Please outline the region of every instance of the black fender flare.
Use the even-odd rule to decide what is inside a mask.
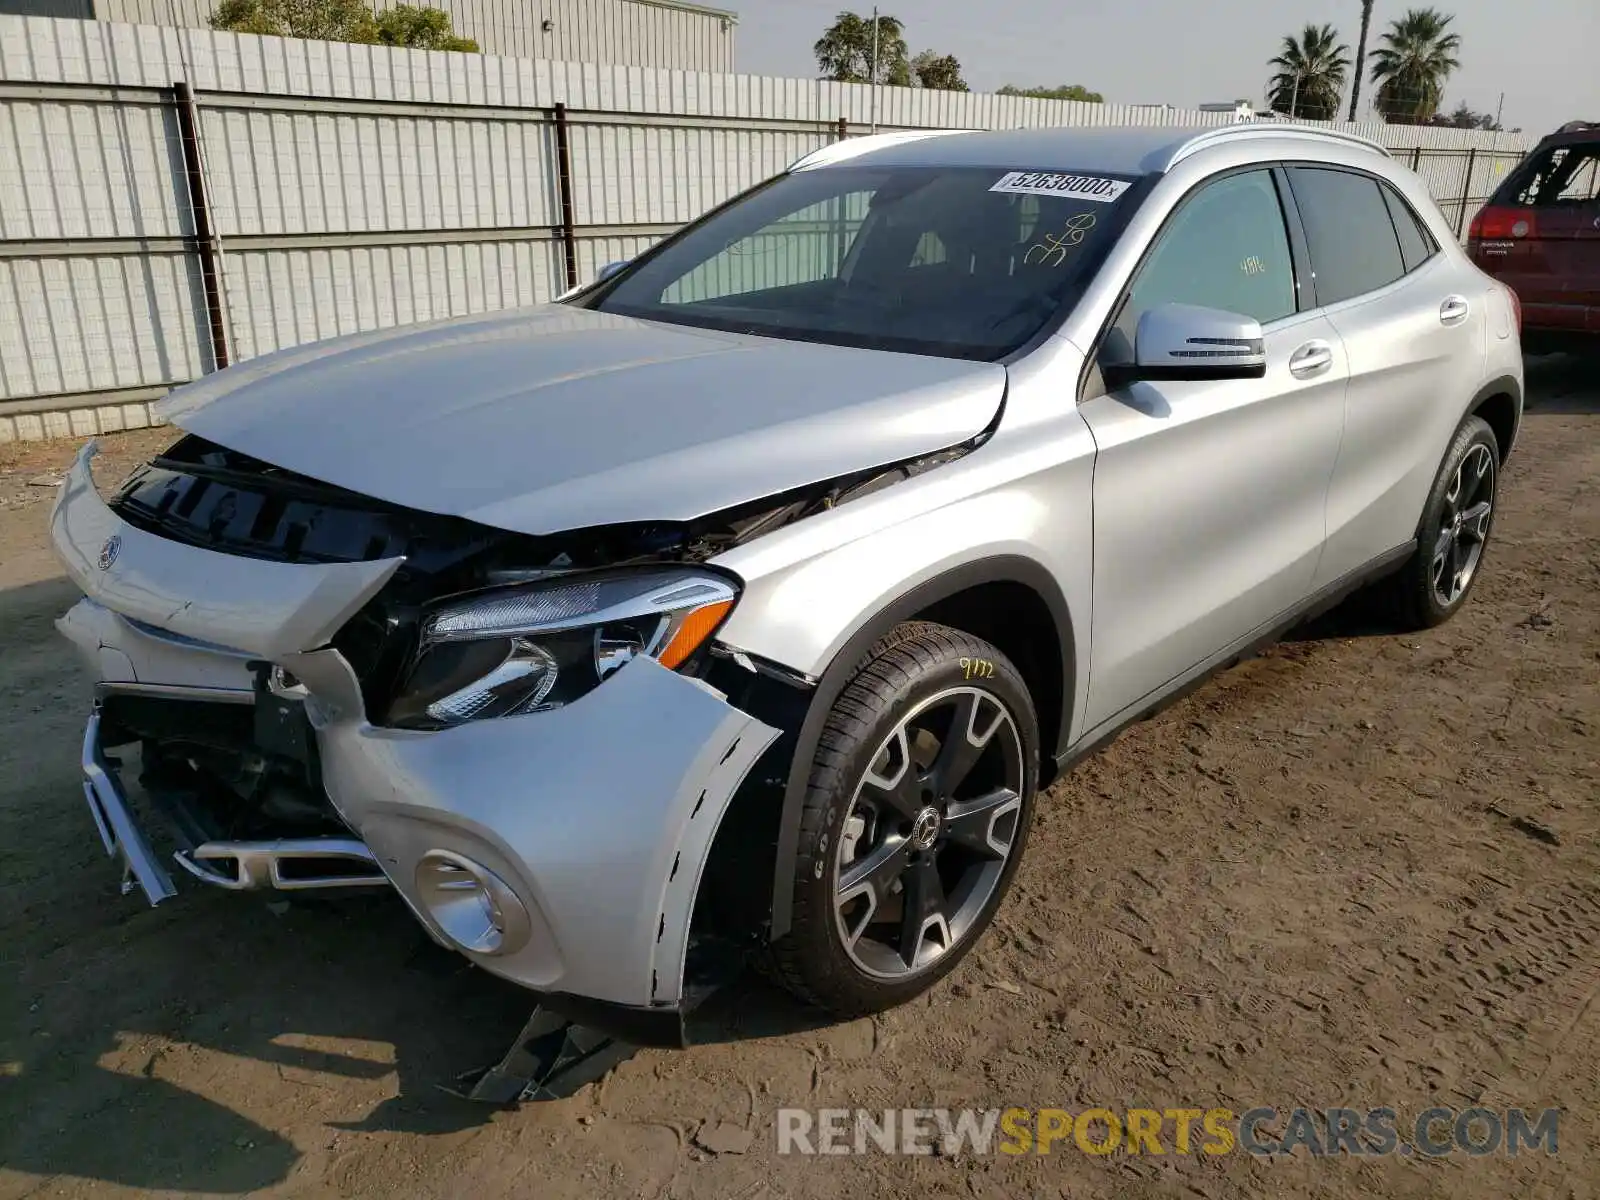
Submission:
[[[977,586],[995,583],[1015,583],[1029,588],[1043,600],[1054,618],[1062,658],[1063,686],[1060,725],[1051,750],[1047,731],[1042,731],[1041,761],[1046,768],[1067,744],[1072,722],[1077,655],[1067,602],[1054,576],[1037,561],[1018,555],[999,555],[973,560],[908,589],[857,625],[820,676],[797,735],[781,806],[771,904],[769,937],[776,941],[790,929],[797,848],[805,794],[822,727],[837,697],[851,680],[873,645],[895,626],[940,602]]]
[[[1476,412],[1486,401],[1496,396],[1505,395],[1512,399],[1515,413],[1511,441],[1501,448],[1502,461],[1508,458],[1520,429],[1525,400],[1523,384],[1514,375],[1499,375],[1479,388],[1462,410],[1461,419]]]

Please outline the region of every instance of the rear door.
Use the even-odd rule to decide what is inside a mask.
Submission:
[[[1541,146],[1485,212],[1480,228],[1483,238],[1474,248],[1481,265],[1519,294],[1527,327],[1539,329],[1600,332],[1600,138]]]
[[[1454,424],[1480,384],[1486,350],[1487,302],[1482,276],[1445,251],[1396,190],[1373,175],[1326,164],[1290,167],[1288,175],[1307,241],[1319,305],[1342,339],[1350,372],[1344,433],[1328,492],[1326,550],[1314,576],[1317,587],[1335,584],[1409,542],[1415,535],[1423,504]]]
[[[1339,446],[1347,368],[1339,339],[1325,316],[1302,310],[1286,221],[1274,173],[1263,166],[1207,181],[1178,206],[1135,275],[1114,324],[1102,341],[1103,351],[1120,361],[1132,342],[1140,314],[1161,302],[1197,305],[1251,316],[1262,323],[1268,371],[1263,379],[1212,381],[1144,381],[1110,392],[1091,382],[1079,409],[1095,437],[1093,608],[1086,727],[1100,725],[1271,622],[1306,598],[1323,544],[1326,490]]]

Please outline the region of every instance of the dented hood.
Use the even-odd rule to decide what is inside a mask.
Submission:
[[[552,305],[334,339],[250,360],[171,393],[161,414],[186,431],[283,468],[391,502],[533,535],[600,524],[650,520],[686,520],[804,485],[932,452],[972,438],[991,422],[1003,398],[1006,374],[1000,365],[823,345],[648,322],[561,305]]]

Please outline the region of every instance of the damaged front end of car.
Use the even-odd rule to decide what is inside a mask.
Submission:
[[[153,905],[176,894],[173,873],[229,890],[313,890],[392,884],[435,941],[540,994],[547,1005],[640,1044],[683,1044],[683,1016],[761,934],[783,793],[814,680],[716,643],[715,633],[738,600],[740,581],[709,563],[721,552],[966,453],[967,446],[807,487],[691,522],[627,524],[534,536],[405,508],[291,473],[190,434],[131,476],[107,503],[95,492],[87,447],[64,483],[52,520],[57,550],[86,597],[57,623],[100,680],[83,747],[85,795],[108,852]],[[122,776],[136,750],[140,804],[163,817],[163,837],[147,840]]]

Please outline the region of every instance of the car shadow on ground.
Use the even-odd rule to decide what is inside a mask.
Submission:
[[[497,1109],[449,1094],[462,1075],[498,1063],[532,1011],[536,998],[431,942],[396,896],[377,889],[325,897],[218,893],[178,876],[180,894],[152,911],[138,895],[122,895],[83,802],[77,755],[91,686],[51,622],[78,598],[70,584],[56,579],[0,591],[0,724],[21,733],[0,743],[0,1119],[0,1162],[13,1172],[92,1179],[141,1189],[241,1193],[287,1180],[305,1154],[345,1131],[437,1135],[476,1128],[491,1120]],[[732,1042],[820,1029],[834,1022],[747,971],[692,1014],[690,1044]],[[253,1119],[261,1072],[243,1060],[264,1065],[307,1099],[292,1127],[271,1129]],[[338,1081],[370,1081],[357,1101]],[[96,1137],[80,1136],[83,1122],[94,1123]]]
[[[312,1126],[439,1133],[481,1125],[493,1112],[442,1091],[459,1073],[497,1061],[530,1012],[529,995],[433,945],[396,897],[377,891],[329,900],[231,895],[180,882],[180,894],[152,911],[139,896],[122,894],[83,800],[77,757],[91,685],[51,623],[78,595],[59,577],[0,591],[0,726],[12,732],[0,742],[0,1163],[13,1172],[94,1179],[137,1188],[239,1193],[286,1180],[306,1148],[252,1119],[251,1070],[240,1059],[267,1064],[279,1081],[302,1088]],[[371,1080],[375,1108],[353,1114],[329,1077]],[[197,1074],[216,1083],[191,1091]],[[294,1137],[305,1137],[305,1114]]]
[[[1525,360],[1526,409],[1540,412],[1585,415],[1600,414],[1600,362],[1600,355],[1580,356],[1568,354],[1528,356]]]

